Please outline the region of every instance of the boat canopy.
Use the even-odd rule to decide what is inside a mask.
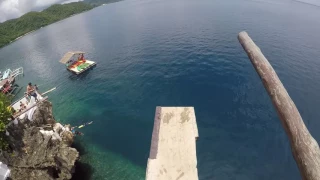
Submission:
[[[7,69],[4,73],[2,77],[2,79],[7,79],[12,72],[10,69]]]
[[[85,52],[77,51],[72,51],[74,52],[69,52],[64,55],[60,61],[60,63],[66,64],[74,55],[85,54]]]

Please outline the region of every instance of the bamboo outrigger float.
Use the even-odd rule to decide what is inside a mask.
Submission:
[[[88,70],[97,64],[94,61],[86,60],[84,57],[85,52],[77,51],[73,51],[75,52],[70,52],[66,53],[62,59],[59,62],[65,64],[68,70],[78,75]]]

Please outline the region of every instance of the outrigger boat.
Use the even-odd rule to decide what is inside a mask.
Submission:
[[[12,71],[11,69],[7,69],[4,73],[0,75],[0,92],[7,95],[11,95],[16,92],[17,93],[22,89],[16,84],[15,83],[16,77],[23,75],[23,68],[21,67]]]
[[[15,78],[21,75],[23,75],[23,68],[21,67],[13,70],[9,69],[7,69],[7,70],[3,72],[3,75],[0,71],[0,80],[4,80],[10,78]]]
[[[85,52],[77,51],[73,52],[70,52],[66,53],[60,61],[61,63],[65,64],[68,70],[78,75],[86,71],[92,67],[96,65],[96,64],[94,61],[86,60],[84,56]]]
[[[0,91],[4,94],[8,95],[13,93],[18,87],[18,85],[14,84],[15,80],[16,79],[12,77],[1,81],[0,84]]]

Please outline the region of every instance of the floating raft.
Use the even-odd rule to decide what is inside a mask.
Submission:
[[[92,61],[88,60],[86,60],[86,62],[82,65],[86,65],[82,67],[84,68],[79,68],[79,66],[74,67],[72,68],[68,68],[68,70],[78,75],[79,74],[80,74],[87,70],[96,65],[96,63]]]
[[[193,107],[157,107],[155,117],[151,145],[150,153],[147,166],[146,176],[146,180],[198,180],[196,149],[196,140],[199,136],[196,121],[195,112]]]
[[[93,61],[84,59],[84,55],[85,53],[81,51],[75,51],[73,52],[68,52],[64,55],[60,61],[60,63],[62,63],[66,65],[68,70],[78,75],[86,71],[96,65],[97,64]]]

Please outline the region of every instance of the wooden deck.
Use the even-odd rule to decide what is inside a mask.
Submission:
[[[198,132],[194,109],[193,107],[157,107],[154,123],[150,153],[148,161],[146,176],[146,180],[198,180],[196,149],[196,140],[198,137]]]

